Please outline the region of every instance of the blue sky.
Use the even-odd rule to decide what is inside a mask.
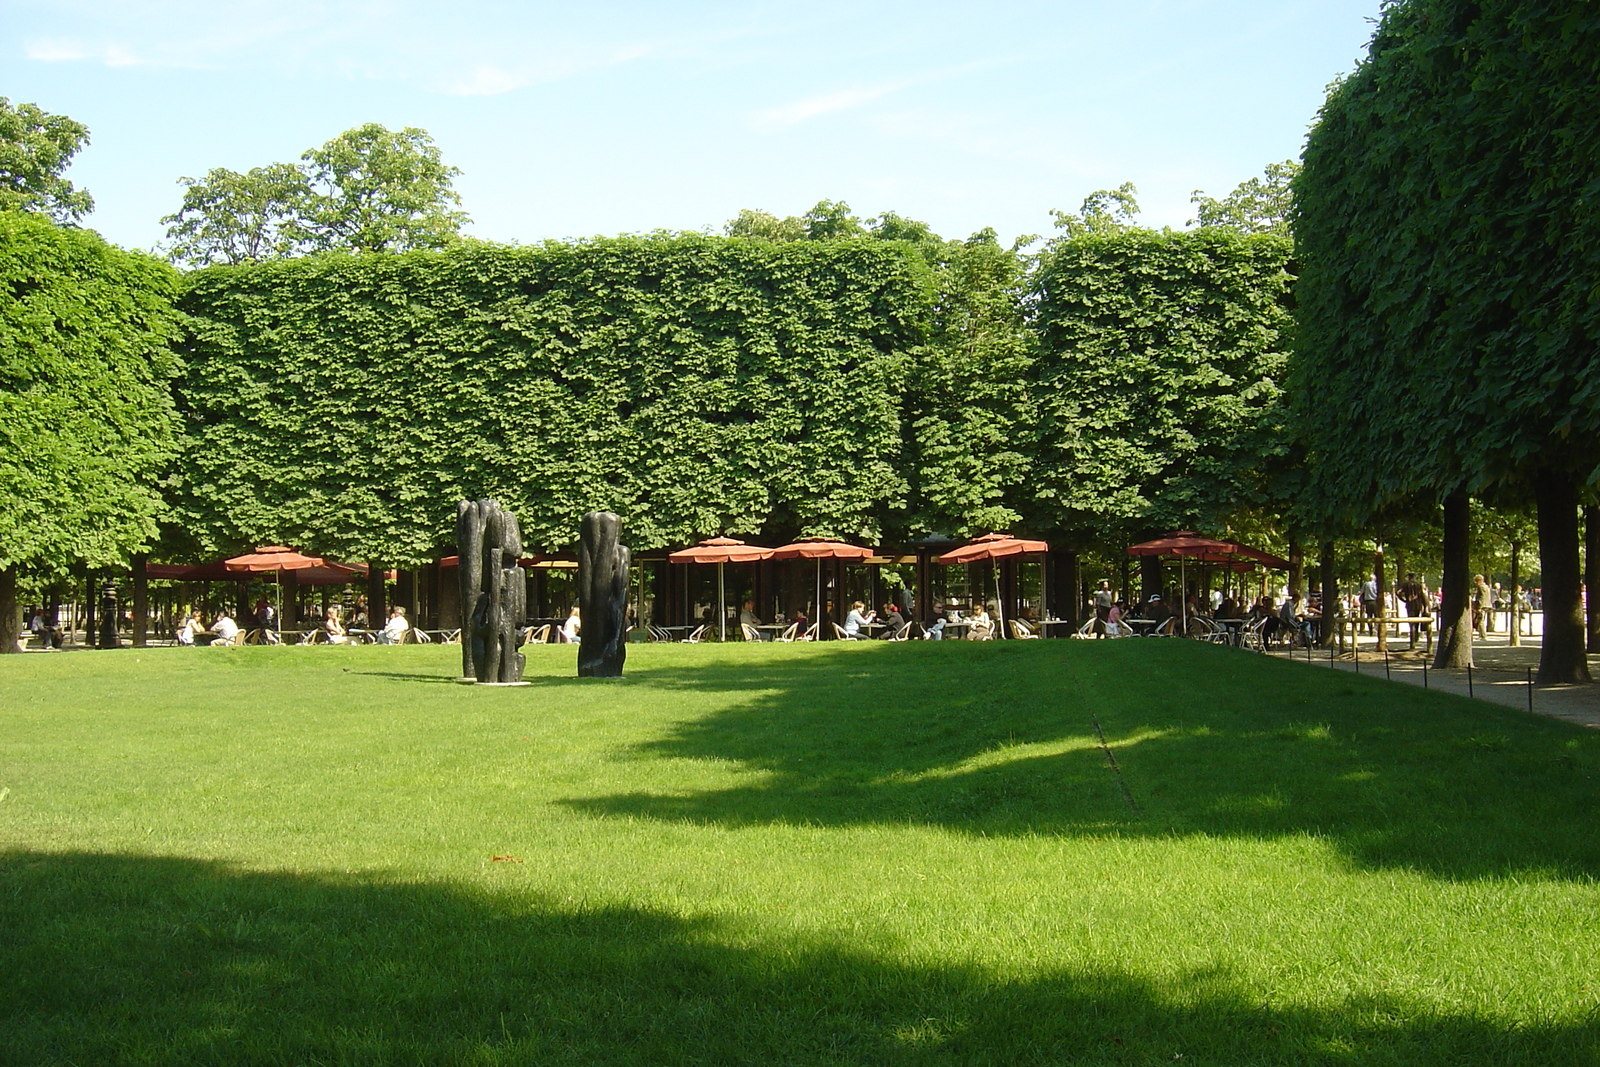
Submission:
[[[516,242],[661,229],[714,229],[746,207],[797,215],[821,198],[846,200],[862,217],[893,209],[954,238],[991,225],[1005,238],[1050,230],[1050,208],[1074,209],[1090,191],[1134,181],[1147,225],[1186,225],[1194,188],[1220,196],[1270,163],[1297,156],[1326,86],[1362,56],[1380,0],[990,0],[984,4],[872,2],[529,3],[296,0],[0,0],[0,94],[84,121],[94,138],[69,174],[98,200],[88,224],[127,247],[154,247],[181,198],[178,177],[298,159],[302,152],[363,121],[427,129],[462,175],[456,184],[479,237]]]

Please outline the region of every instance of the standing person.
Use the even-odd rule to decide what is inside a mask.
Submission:
[[[1093,593],[1093,600],[1096,617],[1096,622],[1093,630],[1097,637],[1106,637],[1106,622],[1108,621],[1111,609],[1115,606],[1116,598],[1108,580],[1102,579],[1099,583],[1099,588]]]
[[[1492,609],[1492,591],[1483,574],[1475,574],[1471,604],[1472,612],[1473,626],[1480,640],[1487,640],[1488,614]]]
[[[1429,613],[1428,593],[1426,587],[1415,573],[1408,573],[1405,580],[1400,586],[1397,592],[1408,616],[1415,618],[1426,617]],[[1410,625],[1410,637],[1409,648],[1415,649],[1422,624],[1414,622]]]
[[[1378,615],[1379,597],[1377,580],[1375,574],[1369,574],[1366,580],[1362,583],[1359,593],[1359,606],[1363,617],[1374,618]]]

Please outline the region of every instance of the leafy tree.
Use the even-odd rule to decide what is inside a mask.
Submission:
[[[802,240],[807,237],[806,226],[802,220],[793,216],[781,219],[767,212],[743,208],[737,217],[725,224],[724,231],[729,237],[744,237],[775,242]]]
[[[1023,305],[1028,264],[1015,250],[1001,248],[992,229],[980,231],[965,241],[940,242],[923,224],[887,215],[872,229],[875,237],[897,233],[932,262],[934,293],[927,344],[917,349],[906,393],[904,422],[908,433],[903,466],[912,487],[904,524],[908,533],[972,535],[1010,528],[1021,520],[1020,502],[1029,483],[1034,405],[1030,385],[1036,345]]]
[[[1208,196],[1201,190],[1195,190],[1190,199],[1198,214],[1191,224],[1203,227],[1222,227],[1245,233],[1266,233],[1289,234],[1289,218],[1292,205],[1292,182],[1301,165],[1291,159],[1280,163],[1269,164],[1261,178],[1252,178],[1240,184],[1226,197],[1220,200]]]
[[[312,193],[306,175],[294,165],[281,163],[255,168],[242,174],[221,167],[209,171],[203,179],[181,178],[186,189],[181,210],[160,220],[168,225],[169,254],[177,261],[197,266],[216,263],[239,264],[294,255],[308,248],[308,209]]]
[[[169,389],[177,327],[171,301],[176,296],[177,277],[165,263],[112,247],[90,231],[55,226],[40,214],[0,211],[0,639],[0,652],[14,652],[19,621],[15,591],[19,574],[59,574],[74,564],[113,565],[151,544],[163,503],[156,481],[173,452],[177,426]]]
[[[1593,208],[1600,144],[1588,132],[1600,126],[1600,15],[1554,0],[1405,0],[1387,7],[1363,65],[1331,93],[1308,140],[1303,169],[1296,181],[1295,236],[1303,271],[1299,292],[1303,341],[1294,375],[1297,410],[1311,446],[1317,498],[1354,520],[1396,498],[1421,493],[1447,502],[1446,556],[1465,560],[1467,495],[1530,491],[1538,504],[1541,567],[1546,609],[1540,679],[1551,682],[1587,679],[1577,566],[1577,512],[1580,487],[1600,482],[1600,300],[1600,220]],[[1404,456],[1401,463],[1375,462],[1381,456]],[[1465,565],[1446,569],[1462,581]]]
[[[1136,227],[1135,217],[1141,212],[1136,199],[1137,189],[1133,183],[1126,182],[1114,190],[1097,190],[1084,199],[1076,213],[1068,213],[1053,208],[1050,213],[1055,218],[1055,227],[1066,231],[1065,236],[1069,238],[1098,234],[1103,235],[1123,232]]]
[[[1235,512],[1274,504],[1269,469],[1289,448],[1283,425],[1281,380],[1292,339],[1290,241],[1274,235],[1242,235],[1214,229],[1180,233],[1133,229],[1118,233],[1085,233],[1056,240],[1043,253],[1036,282],[1036,320],[1041,346],[1035,378],[1039,441],[1034,457],[1031,517],[1040,530],[1081,537],[1084,531],[1103,532],[1112,541],[1184,527],[1219,530]]]
[[[179,395],[193,441],[175,506],[181,523],[213,551],[276,540],[341,557],[411,565],[430,559],[453,538],[454,500],[493,495],[516,513],[529,542],[553,548],[572,544],[582,512],[603,507],[624,516],[634,548],[655,548],[723,532],[785,539],[808,532],[875,538],[908,491],[899,465],[901,400],[911,350],[924,342],[929,298],[925,266],[903,246],[864,239],[768,244],[697,236],[668,239],[633,238],[527,248],[465,245],[442,252],[308,258],[194,272],[183,304],[191,329]]]
[[[445,247],[458,239],[461,226],[469,221],[451,184],[461,171],[443,163],[440,151],[425,130],[409,127],[393,132],[373,122],[340,134],[302,157],[313,192],[307,212],[311,242],[318,248],[376,252]]]
[[[93,199],[87,191],[76,189],[62,175],[74,156],[90,140],[88,128],[68,117],[49,114],[30,102],[13,105],[6,97],[0,97],[0,210],[42,211],[61,223],[76,222],[93,210]]]
[[[451,184],[460,171],[443,163],[438,147],[425,131],[408,127],[396,132],[373,122],[348,131],[305,153],[300,165],[281,163],[255,168],[243,174],[222,168],[213,169],[202,179],[182,178],[186,191],[179,211],[160,220],[168,224],[169,254],[174,261],[193,267],[222,263],[235,265],[323,250],[386,252],[445,247],[461,240],[460,227],[469,221]]]

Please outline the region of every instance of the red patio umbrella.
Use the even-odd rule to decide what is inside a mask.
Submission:
[[[277,619],[282,626],[282,575],[286,572],[298,572],[327,567],[330,561],[317,557],[303,555],[284,545],[258,546],[255,552],[224,560],[225,570],[238,574],[272,574],[276,576],[278,592]]]
[[[821,565],[823,559],[862,560],[873,556],[873,550],[849,544],[834,538],[822,537],[806,537],[772,551],[771,558],[775,560],[800,559],[810,558],[816,560],[816,586],[815,617],[818,637],[821,638],[822,598]]]
[[[1172,556],[1180,560],[1180,588],[1186,585],[1183,573],[1185,561],[1190,559],[1239,571],[1248,570],[1257,562],[1275,569],[1289,570],[1291,565],[1288,561],[1237,542],[1204,537],[1191,531],[1178,531],[1161,538],[1131,546],[1126,550],[1130,556]],[[1186,631],[1186,594],[1180,598],[1180,615]]]
[[[975,539],[968,544],[936,558],[936,562],[943,565],[965,564],[1038,555],[1048,552],[1048,545],[1045,541],[1024,539],[1000,533],[992,533]],[[995,577],[1000,634],[1004,636],[1005,621],[997,567]]]
[[[668,561],[674,563],[716,564],[718,568],[719,612],[719,635],[723,641],[726,637],[726,624],[724,569],[726,563],[756,562],[770,557],[773,550],[748,544],[735,538],[715,537],[704,541],[693,547],[669,554]]]

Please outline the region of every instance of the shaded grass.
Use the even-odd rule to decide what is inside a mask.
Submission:
[[[1576,728],[1446,696],[1179,642],[1034,642],[984,646],[636,648],[622,681],[572,679],[572,650],[534,649],[528,689],[488,690],[442,684],[456,666],[455,649],[242,649],[9,657],[0,672],[0,1062],[977,1063],[1593,1063],[1600,1055],[1594,956],[1600,937],[1592,822],[1600,795],[1600,738]],[[1123,799],[1094,733],[1098,716],[1138,808]]]

